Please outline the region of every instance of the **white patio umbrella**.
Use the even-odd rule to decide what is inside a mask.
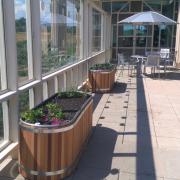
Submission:
[[[141,12],[133,15],[123,20],[118,22],[119,23],[131,23],[137,25],[147,24],[148,25],[154,24],[155,25],[164,24],[169,25],[176,24],[176,22],[169,18],[163,15],[153,11],[149,11],[147,12]]]
[[[177,23],[173,20],[163,15],[153,11],[149,11],[147,12],[141,12],[133,15],[123,20],[118,22],[119,23],[123,24],[127,24],[128,22],[128,24],[139,25],[172,25]],[[159,39],[160,41],[161,32],[159,27]],[[160,43],[159,44],[160,46]]]

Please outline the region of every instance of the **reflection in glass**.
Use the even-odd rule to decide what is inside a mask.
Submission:
[[[4,129],[3,118],[3,114],[2,103],[0,103],[0,146],[4,141]]]
[[[162,26],[161,24],[161,47],[171,47],[171,43],[172,37],[171,39],[172,31],[172,26],[168,25],[170,26]]]
[[[129,4],[125,1],[123,2],[112,2],[112,12],[116,12],[120,10],[122,12],[128,12],[129,10]]]
[[[42,68],[43,74],[73,62],[80,58],[80,24],[80,0],[40,0],[40,7],[41,29],[41,38],[42,60]]]
[[[139,47],[145,47],[146,45],[146,37],[136,37],[136,46]]]
[[[133,34],[133,29],[134,29],[133,25],[128,24],[124,24],[126,25],[123,25],[123,36],[132,36]]]
[[[160,13],[161,9],[161,1],[147,0],[143,3],[143,11],[153,11],[151,10],[156,11],[158,12],[159,11]]]
[[[139,36],[143,36],[147,35],[147,27],[142,25],[138,25],[137,27],[136,25],[136,35]]]
[[[172,19],[173,17],[174,7],[174,3],[169,3],[168,1],[164,1],[162,4],[162,14]]]
[[[159,27],[160,26],[156,25],[154,27],[154,35],[153,39],[154,37],[153,42],[153,47],[158,47],[159,39]]]
[[[115,25],[113,25],[112,30],[112,34],[113,32],[112,37],[112,46],[115,47],[116,47],[117,37],[116,39],[117,35],[117,26]]]
[[[118,51],[118,53],[122,53],[124,55],[125,61],[129,61],[130,57],[132,54],[132,49],[131,48],[127,49],[123,48],[119,48]]]
[[[101,50],[101,13],[98,11],[94,9],[92,11],[92,51],[93,53],[97,52]]]
[[[27,46],[27,38],[26,21],[26,1],[24,0],[15,0],[14,3],[15,3],[15,7],[16,31],[16,36],[17,54],[18,72],[18,82],[20,86],[22,84],[29,79],[28,76],[28,63]]]
[[[119,47],[132,47],[133,45],[133,37],[121,37],[120,39],[119,37],[118,46]]]
[[[7,79],[6,81],[7,77],[6,79],[7,75],[6,72],[5,51],[4,47],[5,39],[4,32],[3,19],[2,4],[1,4],[0,5],[0,23],[1,21],[0,28],[0,92],[2,89],[2,91],[6,89],[7,89]],[[2,3],[2,1],[0,2],[0,3]]]
[[[141,7],[142,3],[141,1],[132,1],[131,4],[131,12],[137,12],[141,11]]]
[[[29,110],[29,90],[28,90],[24,92],[19,95],[19,112],[21,113],[25,111]]]
[[[117,14],[112,14],[112,21],[111,19],[112,24],[117,24]]]
[[[109,12],[111,12],[111,3],[109,2],[103,2],[102,5],[103,10]]]

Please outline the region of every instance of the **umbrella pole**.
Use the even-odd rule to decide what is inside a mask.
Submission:
[[[159,25],[159,34],[158,45],[160,51],[161,43],[161,25]]]
[[[151,53],[153,51],[153,47],[154,37],[154,24],[152,24],[152,32],[151,45]]]

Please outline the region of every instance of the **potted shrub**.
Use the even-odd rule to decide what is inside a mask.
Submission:
[[[109,63],[106,63],[102,64],[96,64],[89,69],[89,79],[90,85],[92,89],[92,92],[107,92],[111,91],[114,84],[115,78],[115,71],[116,73],[115,66],[113,64]]]
[[[20,123],[20,135],[19,156],[20,172],[25,178],[30,179],[56,179],[58,180],[65,177],[70,174],[76,165],[83,146],[88,138],[91,131],[92,123],[92,96],[86,93],[75,91],[71,91],[65,92],[58,93],[54,95],[33,109],[29,111],[25,112],[21,115]]]

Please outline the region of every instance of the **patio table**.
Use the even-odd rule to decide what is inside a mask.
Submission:
[[[146,56],[138,55],[131,55],[131,57],[129,57],[137,62],[135,63],[142,63],[146,61],[147,59],[147,57]]]
[[[136,65],[137,69],[137,75],[139,76],[142,72],[141,66],[147,59],[147,57],[140,55],[131,55],[130,60],[130,64],[135,65]]]

